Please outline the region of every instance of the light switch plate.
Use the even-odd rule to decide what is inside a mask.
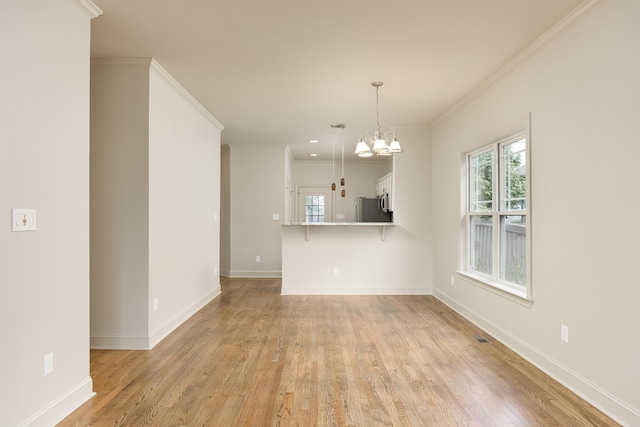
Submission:
[[[32,231],[36,230],[36,209],[19,209],[15,208],[17,209],[12,209],[12,231]]]
[[[279,214],[272,214],[272,219],[273,221],[277,221],[281,219],[280,218]]]

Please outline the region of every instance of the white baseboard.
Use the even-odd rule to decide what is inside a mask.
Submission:
[[[19,426],[23,427],[47,427],[55,425],[69,415],[84,403],[94,396],[92,381],[91,377],[87,377],[74,387],[65,393],[28,419]]]
[[[282,270],[277,270],[269,271],[271,270],[257,271],[251,271],[233,270],[229,271],[227,275],[223,275],[230,278],[282,278]]]
[[[633,407],[552,358],[548,355],[518,338],[441,291],[436,289],[434,293],[435,297],[474,324],[484,330],[496,339],[535,366],[623,426],[640,426],[640,410]]]
[[[221,294],[221,288],[219,283],[215,288],[196,301],[191,305],[168,321],[163,325],[153,331],[150,332],[149,341],[149,349],[151,349],[183,323],[197,312],[208,303]]]
[[[113,334],[92,334],[90,337],[90,348],[100,350],[149,350],[149,337],[146,335],[135,335]]]
[[[309,287],[287,287],[283,286],[281,290],[281,295],[367,295],[394,295],[398,296],[403,295],[432,295],[433,290],[430,288],[348,288],[331,288],[321,287],[317,288]]]
[[[219,283],[216,287],[159,327],[152,331],[147,335],[102,334],[92,334],[90,338],[90,349],[119,350],[150,350],[189,318],[221,293],[221,288]]]

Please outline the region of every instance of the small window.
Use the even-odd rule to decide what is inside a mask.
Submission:
[[[467,180],[466,217],[464,230],[466,246],[463,272],[482,282],[530,300],[530,272],[529,251],[530,231],[528,225],[529,210],[528,179],[527,139],[524,131],[476,151],[469,153],[466,157]]]
[[[325,195],[305,195],[306,222],[325,222]]]

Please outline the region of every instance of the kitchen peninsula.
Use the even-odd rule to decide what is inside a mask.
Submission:
[[[391,253],[402,251],[400,235],[404,234],[400,224],[387,222],[290,222],[282,224],[282,295],[380,295],[407,294],[407,289],[395,288],[394,284],[402,273],[395,270],[387,262]]]

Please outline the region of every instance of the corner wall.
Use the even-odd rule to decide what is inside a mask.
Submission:
[[[149,60],[110,62],[94,60],[91,66],[91,311],[91,339],[93,348],[143,348],[148,340],[149,256]]]
[[[640,425],[640,372],[637,368],[637,356],[640,352],[637,302],[640,298],[634,266],[639,258],[640,223],[630,214],[640,207],[637,195],[637,160],[640,156],[638,113],[640,109],[640,57],[637,52],[640,45],[640,3],[634,0],[609,0],[512,70],[488,89],[433,128],[433,185],[435,295],[624,425]],[[461,160],[465,152],[489,143],[513,126],[524,122],[530,111],[532,115],[531,203],[533,306],[528,308],[474,285],[456,274],[459,253]],[[569,326],[570,338],[567,344],[560,340],[560,324]],[[452,276],[456,285],[449,285]]]
[[[0,333],[2,345],[0,352],[0,426],[52,426],[93,396],[89,365],[89,69],[90,19],[102,13],[88,1],[51,0],[44,2],[27,0],[15,2],[0,2],[0,55],[3,59],[0,75],[0,238]],[[12,207],[37,209],[37,231],[12,232],[10,222]],[[53,371],[45,376],[43,370],[44,356],[53,353]]]
[[[91,201],[92,228],[91,251],[91,344],[93,348],[130,349],[150,349],[195,312],[220,293],[219,273],[220,257],[220,134],[222,126],[205,110],[156,62],[149,58],[105,58],[92,60]]]

